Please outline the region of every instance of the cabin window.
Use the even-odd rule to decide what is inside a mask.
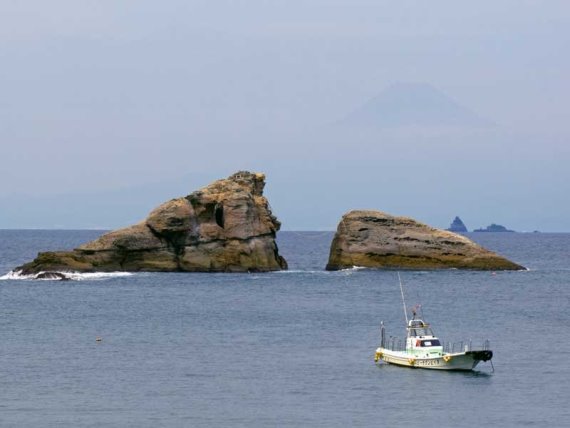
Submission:
[[[441,345],[440,341],[436,339],[431,339],[433,340],[424,340],[421,342],[421,346],[423,347],[440,346],[442,346]]]

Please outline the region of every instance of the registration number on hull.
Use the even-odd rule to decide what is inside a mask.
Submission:
[[[442,360],[438,359],[422,360],[416,359],[413,364],[406,360],[401,360],[385,356],[382,358],[385,362],[404,365],[420,367],[438,366],[442,365]]]
[[[418,366],[437,366],[441,365],[441,360],[437,359],[433,359],[435,360],[416,360],[415,365]]]

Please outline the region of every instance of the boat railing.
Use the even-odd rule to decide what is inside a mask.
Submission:
[[[475,342],[471,340],[460,340],[462,341],[454,342],[450,341],[446,342],[442,341],[441,345],[443,348],[443,354],[455,354],[460,352],[479,351],[486,351],[491,349],[491,344],[488,339],[481,342]],[[390,336],[382,341],[382,345],[385,349],[389,349],[391,351],[402,352],[406,352],[406,340],[394,336]]]
[[[395,337],[390,336],[386,341],[385,345],[385,349],[392,350],[390,351],[404,352],[406,349],[406,341],[396,337]]]
[[[479,350],[490,350],[490,344],[489,340],[485,340],[481,342],[474,343],[471,339],[467,341],[449,342],[444,342],[442,343],[444,353],[456,353],[472,351]]]
[[[446,353],[458,353],[479,350],[490,350],[490,343],[488,339],[481,342],[474,342],[471,340],[466,341],[449,342],[442,342],[443,352]],[[406,340],[391,336],[385,340],[384,347],[385,349],[398,352],[406,352]]]

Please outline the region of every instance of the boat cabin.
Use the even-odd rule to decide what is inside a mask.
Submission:
[[[419,319],[413,319],[409,321],[407,329],[407,337],[410,338],[412,337],[416,338],[429,337],[433,337],[433,332],[428,324]]]
[[[432,330],[429,325],[422,320],[418,319],[413,319],[409,321],[407,328],[407,339],[406,348],[409,350],[414,350],[421,351],[422,354],[441,354],[443,348],[439,339],[435,337]]]

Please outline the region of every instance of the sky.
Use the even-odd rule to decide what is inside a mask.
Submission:
[[[497,222],[517,230],[570,231],[568,115],[570,95],[570,3],[563,1],[504,0],[469,3],[453,1],[273,0],[162,1],[140,0],[65,0],[39,1],[1,0],[0,9],[0,228],[57,228],[120,227],[142,219],[153,206],[169,198],[182,195],[243,168],[267,173],[267,195],[285,230],[333,230],[344,211],[369,207],[412,217],[444,228],[459,214],[471,229]],[[478,115],[497,125],[491,129],[410,129],[388,130],[336,129],[333,125],[400,81],[426,83]]]

